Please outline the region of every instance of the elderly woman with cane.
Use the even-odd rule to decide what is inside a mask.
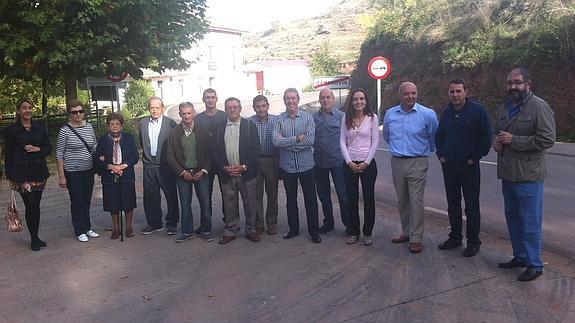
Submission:
[[[113,228],[111,239],[118,239],[121,233],[120,226],[120,212],[125,212],[126,220],[126,237],[133,237],[133,210],[136,206],[135,181],[134,165],[138,162],[138,152],[133,137],[128,133],[122,131],[124,120],[123,115],[116,113],[110,113],[105,120],[109,130],[108,133],[99,138],[95,154],[96,167],[103,169],[101,178],[103,195],[103,205],[104,211],[110,212],[112,216]]]

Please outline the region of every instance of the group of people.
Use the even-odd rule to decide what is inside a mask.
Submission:
[[[334,230],[335,223],[331,193],[332,182],[338,199],[341,222],[345,226],[346,244],[371,245],[375,216],[376,153],[379,145],[379,120],[363,89],[351,89],[342,111],[334,108],[335,96],[329,88],[319,91],[320,110],[312,114],[299,110],[299,92],[289,87],[282,95],[286,110],[278,116],[270,114],[268,98],[260,94],[253,99],[254,115],[248,119],[241,117],[242,106],[239,99],[232,97],[225,100],[224,111],[217,109],[218,98],[215,89],[206,89],[203,94],[204,112],[197,114],[193,104],[185,101],[179,105],[180,124],[165,116],[163,101],[157,97],[149,98],[148,105],[150,116],[139,121],[139,138],[143,164],[144,209],[147,225],[140,233],[146,235],[165,230],[167,235],[177,235],[175,242],[185,242],[197,236],[206,241],[212,241],[213,186],[217,175],[222,199],[222,213],[226,229],[218,242],[223,245],[235,240],[240,227],[239,197],[243,205],[245,238],[257,243],[263,233],[277,235],[278,185],[281,178],[285,189],[289,231],[282,238],[289,239],[299,235],[298,180],[302,190],[308,230],[312,243],[321,243],[320,235]],[[435,112],[417,102],[417,86],[409,81],[399,86],[400,104],[387,110],[383,119],[383,137],[390,147],[393,184],[397,194],[402,233],[392,243],[407,243],[411,253],[421,253],[424,228],[424,209],[423,200],[429,156],[436,154],[442,166],[451,228],[448,239],[438,246],[442,251],[462,246],[462,196],[465,202],[467,244],[462,256],[471,257],[480,252],[480,212],[479,208],[480,174],[479,160],[493,148],[498,154],[498,176],[502,181],[505,211],[514,257],[511,261],[498,264],[502,268],[527,267],[518,279],[522,281],[533,280],[542,274],[541,249],[542,198],[546,150],[555,142],[555,126],[553,112],[547,103],[532,93],[529,72],[518,67],[508,74],[505,84],[509,98],[498,112],[496,123],[492,129],[488,114],[482,105],[468,98],[468,87],[463,79],[451,79],[448,88],[449,102],[438,120]],[[97,139],[92,126],[84,120],[84,110],[81,101],[72,101],[67,106],[69,121],[59,131],[56,153],[60,187],[67,189],[70,196],[72,221],[77,239],[83,241],[98,237],[90,223],[90,204],[94,180],[94,168],[101,171],[104,210],[111,213],[113,226],[111,239],[119,238],[120,211],[126,213],[126,237],[133,237],[133,210],[136,206],[134,165],[140,158],[132,135],[122,131],[123,117],[115,112],[107,116],[108,133]],[[18,102],[16,120],[6,133],[6,173],[16,191],[20,192],[26,208],[26,219],[33,251],[47,245],[38,236],[40,200],[48,175],[45,159],[52,151],[44,124],[32,119],[32,101],[24,99]],[[192,199],[194,189],[200,208],[200,225],[194,226]],[[359,184],[361,180],[364,223],[360,226]],[[163,216],[160,190],[165,195],[168,212]],[[318,220],[318,197],[323,211],[323,225]]]

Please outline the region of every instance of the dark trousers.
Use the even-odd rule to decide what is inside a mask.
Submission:
[[[361,173],[354,173],[346,164],[344,167],[344,172],[346,183],[348,196],[349,212],[351,226],[350,235],[360,236],[359,202],[359,181],[361,181],[364,207],[364,217],[363,232],[364,236],[371,236],[373,230],[375,219],[375,199],[374,192],[377,173],[377,167],[375,159],[373,159],[367,168]],[[355,161],[354,162],[359,163],[359,161]]]
[[[91,201],[94,183],[94,171],[91,169],[84,171],[65,171],[66,182],[71,204],[71,214],[75,235],[78,236],[85,233],[91,229],[90,212]]]
[[[448,205],[448,213],[451,229],[449,236],[450,240],[458,242],[462,241],[463,237],[462,232],[462,209],[461,204],[462,192],[465,203],[465,212],[467,219],[466,231],[467,243],[478,245],[482,243],[479,238],[480,224],[479,193],[480,193],[480,168],[478,163],[471,165],[466,162],[453,163],[446,160],[442,165],[446,194]]]
[[[330,172],[338,198],[341,220],[346,228],[346,232],[348,232],[350,225],[348,200],[343,169],[346,165],[339,164],[337,167],[330,168],[314,167],[317,193],[318,197],[321,202],[323,214],[324,216],[323,225],[330,229],[334,229],[333,203],[332,205],[331,197]]]
[[[297,191],[297,185],[299,181],[303,191],[307,222],[308,231],[311,236],[314,236],[318,234],[319,227],[318,222],[318,210],[314,174],[314,170],[312,169],[308,171],[299,173],[288,173],[281,169],[280,170],[280,175],[283,180],[286,193],[286,203],[288,223],[291,232],[295,234],[299,234],[299,213],[297,201],[298,196]]]
[[[159,166],[145,165],[143,169],[144,205],[144,209],[148,225],[155,227],[163,227],[162,219],[161,198],[160,188],[164,194],[167,205],[167,213],[165,219],[167,228],[175,229],[179,221],[178,199],[176,185],[175,176],[167,164],[163,164]]]
[[[36,243],[40,240],[38,236],[39,227],[40,219],[40,203],[43,191],[37,191],[29,192],[25,192],[21,192],[20,194],[24,203],[25,209],[25,216],[26,222],[30,235],[32,243]]]

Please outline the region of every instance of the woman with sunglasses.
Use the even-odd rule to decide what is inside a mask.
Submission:
[[[72,100],[67,104],[68,122],[60,129],[57,141],[56,150],[56,155],[59,180],[59,186],[64,189],[67,189],[70,197],[72,222],[74,229],[75,235],[79,241],[86,242],[91,238],[99,237],[99,234],[91,229],[90,212],[91,200],[94,183],[94,177],[92,152],[95,150],[97,141],[93,126],[84,119],[84,110],[82,102],[78,100]]]
[[[32,101],[28,99],[20,99],[17,104],[15,122],[7,128],[5,135],[5,167],[6,177],[10,181],[12,189],[19,193],[24,203],[26,223],[30,234],[32,250],[37,251],[48,245],[38,237],[40,218],[40,203],[42,195],[49,173],[45,158],[50,155],[52,148],[49,141],[47,129],[43,123],[32,119],[33,105]]]

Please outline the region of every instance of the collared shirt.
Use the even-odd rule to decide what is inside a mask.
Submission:
[[[315,126],[312,115],[298,110],[294,118],[290,118],[287,112],[283,112],[274,126],[272,137],[273,145],[279,149],[279,165],[281,169],[288,173],[299,173],[308,171],[314,167],[313,150],[313,146],[315,138]],[[297,142],[297,135],[305,134],[304,141]]]
[[[148,129],[148,133],[150,141],[150,152],[152,156],[156,156],[158,143],[158,139],[162,124],[162,120],[163,118],[162,116],[158,117],[160,118],[154,119],[150,117],[149,122]]]
[[[184,132],[184,135],[187,137],[193,133],[194,125],[193,121],[192,124],[188,127],[184,126],[186,125],[182,123],[182,128]]]
[[[240,131],[240,121],[241,119],[236,122],[233,122],[228,119],[226,125],[224,137],[224,141],[225,145],[226,155],[229,165],[240,165],[239,151]]]
[[[505,103],[505,107],[507,111],[509,119],[511,119],[520,112],[524,105],[526,100],[529,96],[528,94],[526,97],[522,99],[520,103],[514,106],[512,101],[509,97]]]
[[[343,163],[343,158],[340,146],[340,131],[342,119],[344,118],[345,114],[339,110],[334,108],[330,113],[322,113],[321,110],[314,113],[313,116],[315,127],[314,157],[315,165],[322,168],[331,168],[339,166]]]
[[[257,115],[253,115],[248,119],[255,124],[258,131],[260,141],[260,145],[261,149],[260,152],[260,156],[272,156],[277,154],[277,149],[273,145],[272,139],[272,135],[274,124],[278,121],[279,117],[275,115],[269,114],[266,121],[261,121]]]
[[[384,126],[383,135],[386,142],[388,143],[390,151],[394,156],[415,157],[430,156],[435,150],[435,134],[438,126],[438,122],[436,114],[433,110],[419,104],[415,103],[414,107],[408,112],[403,111],[400,104],[386,111],[384,118]]]

